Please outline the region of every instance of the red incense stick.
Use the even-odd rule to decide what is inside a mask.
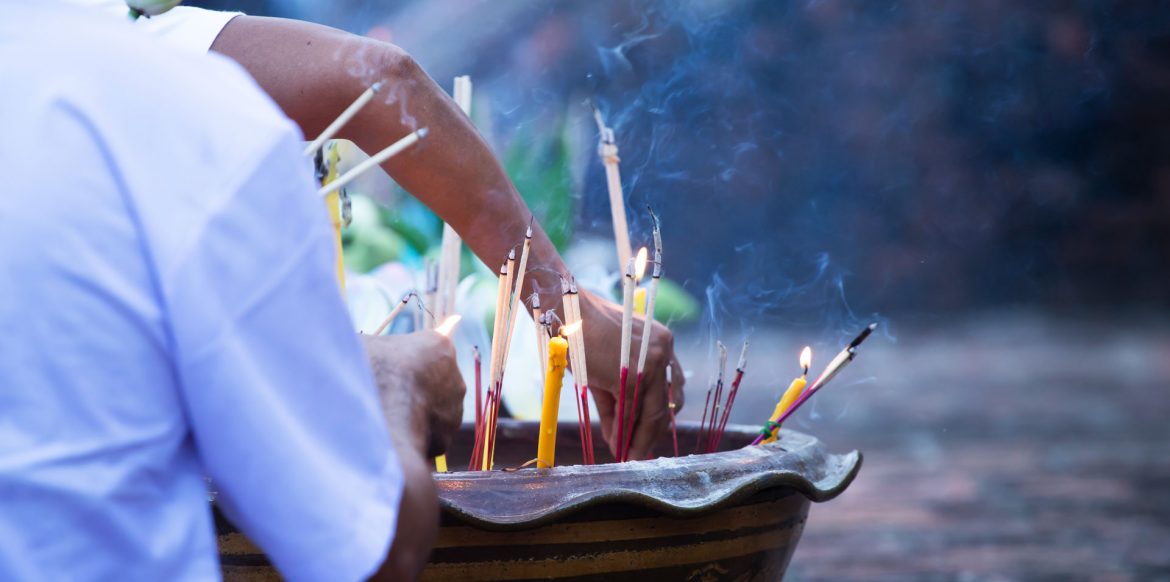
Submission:
[[[631,404],[631,408],[629,424],[625,446],[623,454],[624,459],[629,460],[629,453],[632,442],[634,430],[634,426],[636,421],[637,410],[640,388],[643,378],[643,372],[637,372],[636,377],[633,394],[633,400]]]
[[[699,426],[699,429],[695,446],[694,453],[698,454],[699,452],[703,434],[705,428],[707,415],[714,385],[712,382],[709,386],[701,419]]]
[[[594,444],[592,438],[592,434],[591,415],[589,407],[588,390],[588,386],[583,385],[580,389],[580,400],[583,411],[586,440],[588,444],[587,455],[587,464],[593,465],[595,461],[594,452]]]
[[[735,400],[744,372],[742,368],[736,370],[736,374],[733,380],[732,384],[722,418],[716,433],[714,440],[713,450],[717,450],[729,420],[730,412]]]
[[[628,378],[629,369],[627,365],[620,368],[619,381],[619,408],[617,420],[617,431],[616,448],[615,453],[617,462],[622,462],[625,460],[623,456],[624,428],[625,420],[626,385]]]

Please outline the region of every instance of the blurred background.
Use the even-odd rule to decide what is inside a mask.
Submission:
[[[667,275],[680,291],[668,316],[689,374],[687,418],[698,418],[712,368],[712,342],[753,342],[748,373],[732,420],[757,425],[796,372],[799,347],[811,343],[822,364],[871,319],[882,326],[853,365],[790,424],[842,450],[860,448],[867,457],[858,481],[839,500],[814,508],[790,572],[796,580],[897,579],[1170,579],[1170,275],[1170,4],[1152,1],[1123,2],[650,0],[551,2],[510,0],[227,0],[187,3],[314,21],[399,44],[446,88],[455,75],[470,74],[476,86],[473,118],[546,228],[577,268],[615,268],[605,182],[587,102],[597,104],[617,134],[634,241],[649,242],[648,203],[662,216]],[[411,262],[437,246],[439,222],[405,196],[383,217],[402,240],[381,250],[355,251],[354,260]]]

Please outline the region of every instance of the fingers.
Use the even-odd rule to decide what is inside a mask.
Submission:
[[[616,404],[616,398],[606,390],[594,389],[590,390],[596,404],[600,417],[600,426],[602,431],[602,435],[612,455],[616,458],[616,447],[614,442],[616,435],[616,426],[615,422],[617,405]]]
[[[676,414],[681,411],[685,403],[685,379],[682,367],[677,357],[672,355],[671,360],[669,365],[672,369],[672,383],[671,390],[673,394]]]
[[[660,436],[665,434],[669,420],[669,413],[667,407],[669,401],[665,379],[665,366],[660,363],[647,369],[644,373],[637,418],[633,431],[629,454],[631,460],[645,459],[650,457]]]

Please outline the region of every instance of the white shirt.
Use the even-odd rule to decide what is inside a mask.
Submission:
[[[180,50],[193,53],[202,53],[207,52],[219,34],[231,19],[242,13],[236,12],[217,11],[179,5],[160,15],[152,17],[141,17],[134,21],[134,25],[139,27]],[[124,0],[67,0],[74,4],[95,10],[115,19],[128,20],[128,8]]]
[[[49,2],[0,2],[0,126],[5,130],[0,146],[0,411],[0,580],[174,580],[219,578],[215,541],[204,475],[214,480],[220,506],[290,579],[353,580],[369,576],[387,553],[394,533],[403,482],[364,354],[352,331],[336,285],[328,219],[302,156],[300,134],[240,68],[222,57],[181,55],[122,24]]]

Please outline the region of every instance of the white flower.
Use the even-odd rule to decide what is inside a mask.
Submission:
[[[183,0],[125,0],[130,9],[130,15],[131,19],[136,19],[140,16],[144,15],[148,17],[155,16],[166,12],[181,3]]]

